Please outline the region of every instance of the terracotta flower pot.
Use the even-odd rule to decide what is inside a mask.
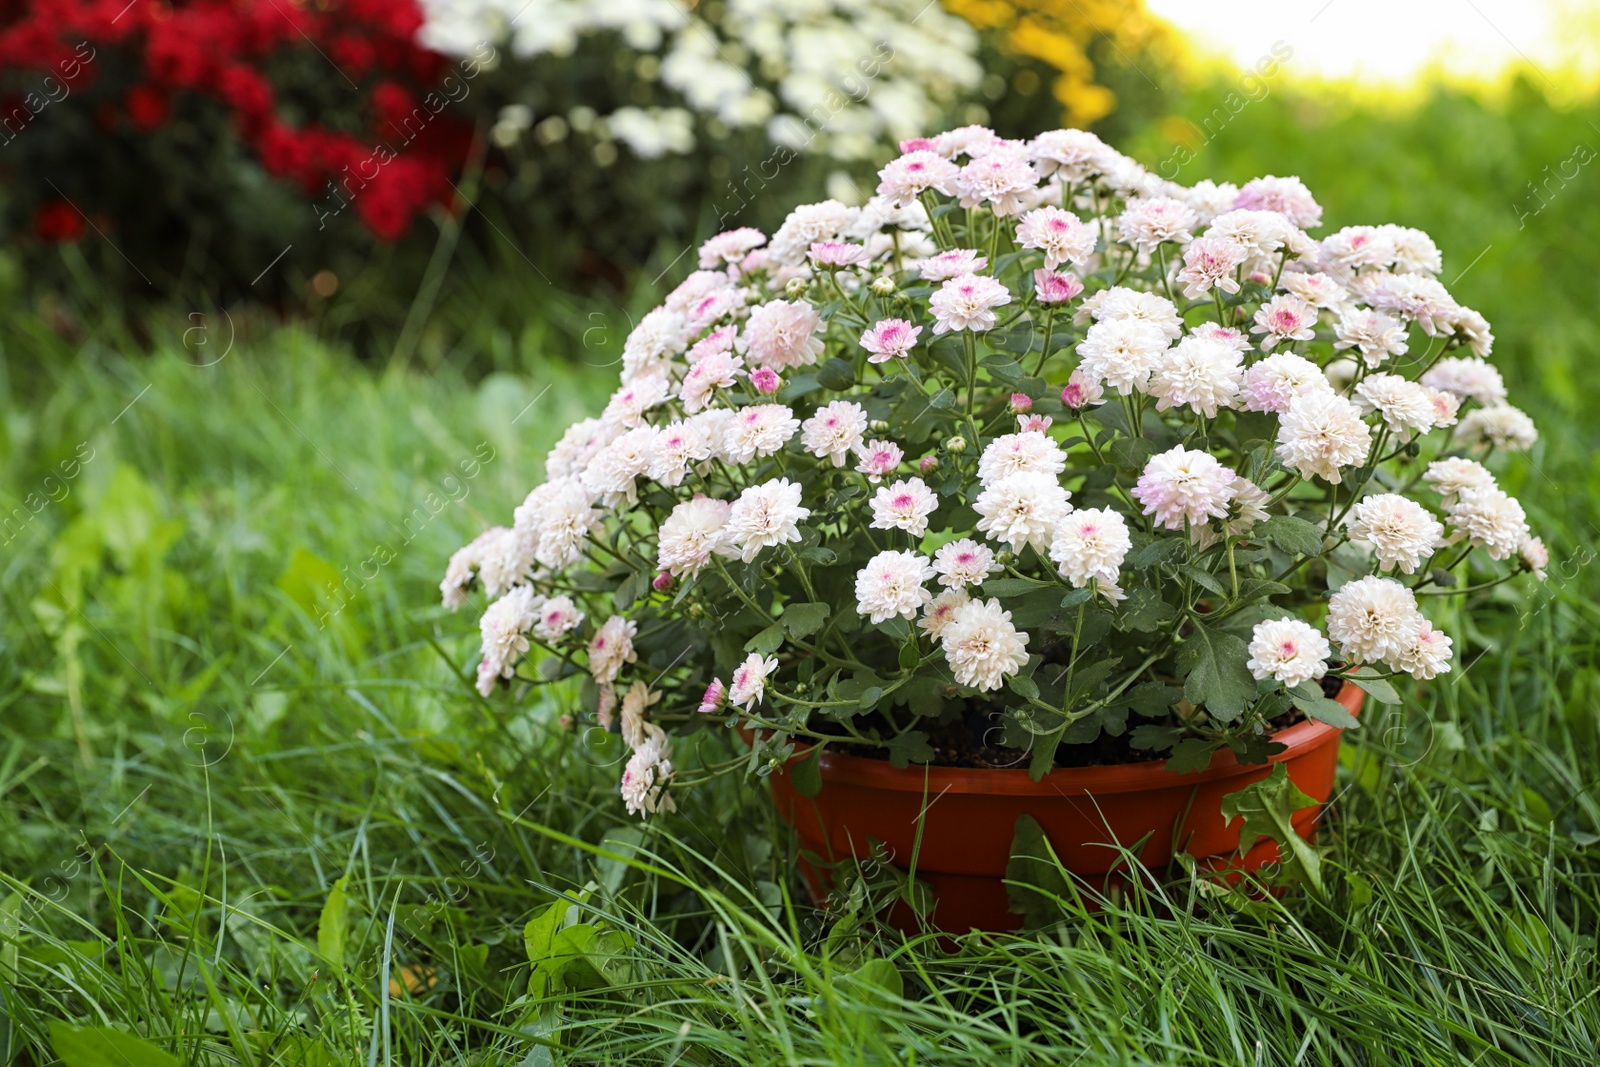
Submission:
[[[937,900],[932,920],[940,930],[1013,930],[1023,919],[1009,910],[1005,878],[1016,818],[1026,812],[1038,821],[1064,867],[1093,885],[1108,883],[1121,855],[1107,845],[1143,843],[1137,854],[1146,867],[1164,867],[1178,850],[1219,867],[1253,870],[1277,858],[1277,844],[1265,839],[1238,859],[1239,821],[1228,827],[1219,811],[1222,798],[1269,774],[1269,765],[1241,765],[1226,748],[1202,771],[1173,775],[1158,761],[1102,767],[1057,768],[1035,783],[1024,769],[957,768],[915,765],[896,770],[888,762],[825,750],[819,760],[823,788],[814,798],[799,795],[788,773],[773,774],[770,785],[781,817],[796,830],[801,850],[829,860],[868,857],[870,836],[886,844],[892,862],[904,867],[912,857],[919,815],[924,819],[915,875],[931,885]],[[1290,778],[1302,792],[1325,803],[1334,784],[1341,730],[1308,720],[1279,732],[1274,739],[1288,747],[1272,759],[1286,764]],[[1322,804],[1296,813],[1295,828],[1307,840],[1314,836]],[[1336,699],[1353,714],[1359,714],[1365,693],[1347,682]],[[815,893],[824,889],[822,876],[808,865],[805,873]]]

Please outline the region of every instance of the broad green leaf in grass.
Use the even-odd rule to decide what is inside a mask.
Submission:
[[[848,976],[858,988],[869,1006],[880,1004],[887,1006],[889,998],[904,998],[904,982],[901,973],[889,959],[874,958],[866,961]]]
[[[1063,911],[1063,903],[1074,900],[1075,896],[1062,867],[1039,824],[1031,815],[1023,814],[1016,819],[1013,829],[1013,839],[1005,876],[1010,912],[1023,916],[1027,926],[1035,928],[1045,926],[1059,918]]]
[[[1261,837],[1269,838],[1279,845],[1282,879],[1306,884],[1321,897],[1325,894],[1320,870],[1321,850],[1307,842],[1293,827],[1294,812],[1321,803],[1299,790],[1289,777],[1286,764],[1277,761],[1268,776],[1240,790],[1223,796],[1220,811],[1229,825],[1236,819],[1242,819],[1239,854],[1243,856]]]
[[[631,856],[643,845],[644,832],[636,826],[623,826],[608,830],[601,841],[601,849],[616,854],[616,856],[598,856],[596,863],[599,882],[607,896],[613,896],[620,889],[632,868],[625,858]]]
[[[133,1035],[110,1027],[74,1027],[57,1019],[49,1022],[51,1042],[57,1057],[67,1067],[182,1067],[179,1060],[156,1046]]]
[[[347,933],[348,899],[345,891],[346,877],[340,877],[332,886],[320,914],[317,932],[318,953],[334,967],[343,969],[345,965],[345,950]]]

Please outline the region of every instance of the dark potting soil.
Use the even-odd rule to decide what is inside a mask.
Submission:
[[[944,722],[922,727],[929,735],[928,742],[934,751],[933,766],[973,768],[1028,768],[1030,752],[1000,744],[1003,734],[999,719],[1004,705],[989,701],[971,704],[962,714]],[[1115,736],[1103,731],[1095,741],[1084,744],[1060,744],[1053,766],[1065,768],[1120,765],[1166,758],[1161,754],[1133,748],[1129,742],[1134,721],[1130,721],[1128,730]],[[830,747],[848,754],[870,758],[885,758],[884,748],[859,744],[843,744]],[[1305,714],[1294,708],[1268,722],[1274,733],[1306,720]],[[1343,682],[1330,676],[1321,682],[1325,696],[1335,699]],[[871,716],[862,721],[861,726],[886,729],[887,724]]]

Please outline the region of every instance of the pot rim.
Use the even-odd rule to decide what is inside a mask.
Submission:
[[[1023,768],[969,768],[922,765],[922,773],[911,767],[895,770],[887,760],[824,750],[818,760],[823,780],[898,792],[1014,795],[1033,796],[1131,793],[1189,787],[1212,780],[1233,777],[1266,767],[1262,764],[1241,764],[1228,748],[1215,752],[1207,768],[1182,774],[1166,771],[1164,759],[1105,766],[1054,768],[1036,783]],[[1272,739],[1288,747],[1270,758],[1272,762],[1285,761],[1339,739],[1342,729],[1309,719],[1273,734]],[[1356,685],[1346,680],[1336,699],[1357,715],[1366,694]]]

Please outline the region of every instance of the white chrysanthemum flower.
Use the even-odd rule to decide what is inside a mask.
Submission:
[[[1091,318],[1097,322],[1124,320],[1139,320],[1157,327],[1167,340],[1176,340],[1183,334],[1183,321],[1174,304],[1160,295],[1124,287],[1114,287],[1097,292],[1082,303],[1074,317],[1076,322],[1087,322]]]
[[[625,766],[619,788],[627,813],[643,816],[647,814],[670,813],[676,810],[675,802],[667,790],[667,784],[674,772],[670,757],[670,744],[663,732],[634,751]]]
[[[737,382],[739,373],[744,370],[743,360],[727,351],[709,351],[691,365],[679,386],[679,398],[686,413],[693,414],[703,410],[713,402],[715,390],[732,388]]]
[[[733,673],[731,687],[728,692],[729,706],[738,706],[747,711],[764,700],[766,681],[777,671],[779,664],[777,658],[770,656],[763,657],[760,653],[752,652]]]
[[[855,585],[858,612],[876,624],[895,616],[911,619],[932,599],[932,594],[923,585],[936,574],[927,559],[914,551],[889,550],[876,554],[857,574]]]
[[[1510,451],[1523,451],[1532,447],[1538,436],[1533,420],[1520,409],[1507,405],[1472,410],[1460,420],[1459,434],[1467,443],[1484,443]]]
[[[1236,472],[1224,466],[1207,452],[1187,449],[1180,445],[1151,458],[1147,463],[1131,494],[1143,505],[1143,511],[1169,530],[1182,530],[1186,522],[1201,524],[1212,518],[1226,518],[1228,501],[1232,498]]]
[[[970,601],[970,596],[965,589],[960,587],[946,590],[935,597],[926,605],[918,622],[919,627],[933,640],[939,640],[952,620],[957,609]]]
[[[1466,458],[1451,457],[1429,463],[1422,478],[1442,495],[1447,505],[1464,490],[1473,489],[1494,488],[1497,484],[1493,474],[1480,463]]]
[[[1549,552],[1541,538],[1530,536],[1524,539],[1519,547],[1518,553],[1520,561],[1539,581],[1544,581],[1549,563]]]
[[[1367,456],[1372,440],[1370,429],[1362,419],[1359,408],[1349,400],[1331,392],[1310,392],[1295,397],[1281,418],[1276,453],[1286,465],[1295,468],[1304,479],[1319,475],[1336,486],[1343,479],[1339,468],[1360,465]]]
[[[1029,472],[1015,475],[996,481],[981,492],[973,506],[980,517],[977,528],[991,540],[1009,545],[1016,552],[1024,546],[1031,545],[1041,552],[1046,551],[1057,523],[1071,510],[1068,491],[1061,487],[1054,476]]]
[[[630,333],[624,344],[622,378],[624,382],[660,375],[665,361],[683,351],[688,339],[687,328],[682,315],[668,307],[660,307],[645,315]]]
[[[994,328],[997,320],[993,309],[1011,303],[1012,295],[1005,286],[993,278],[969,273],[948,280],[929,300],[929,309],[935,317],[934,335],[963,330],[984,331]]]
[[[654,454],[657,429],[648,425],[641,425],[624,433],[600,451],[582,472],[581,483],[591,497],[601,499],[609,508],[625,504],[631,506],[637,502],[637,478],[647,472]]]
[[[1415,596],[1409,588],[1390,578],[1368,576],[1344,584],[1330,597],[1327,620],[1328,633],[1346,658],[1354,663],[1393,662],[1415,646],[1417,636],[1427,624],[1417,607]]]
[[[591,672],[596,682],[604,685],[615,682],[624,664],[635,662],[637,658],[632,639],[637,635],[637,624],[619,615],[612,615],[597,631],[588,644],[588,659]]]
[[[1393,249],[1392,268],[1399,273],[1415,273],[1438,274],[1442,268],[1442,256],[1436,244],[1426,232],[1413,228],[1387,223],[1377,228],[1388,239]]]
[[[1470,350],[1479,358],[1487,357],[1492,350],[1494,337],[1487,319],[1477,311],[1463,306],[1458,306],[1454,318],[1453,327],[1454,333],[1467,342]]]
[[[1198,216],[1185,202],[1169,197],[1133,198],[1117,220],[1119,239],[1146,255],[1153,254],[1159,245],[1166,242],[1187,242],[1193,239],[1192,228],[1197,225]]]
[[[936,551],[933,565],[940,584],[951,589],[980,584],[992,573],[1002,569],[995,559],[993,551],[982,543],[969,538],[963,538],[943,544]]]
[[[1435,629],[1425,619],[1411,646],[1392,660],[1390,665],[1396,670],[1408,673],[1418,680],[1428,680],[1451,670],[1452,641],[1450,637]]]
[[[478,577],[488,598],[499,598],[530,577],[537,557],[537,536],[529,537],[526,532],[514,526],[483,545],[478,566]]]
[[[694,427],[705,436],[711,447],[711,458],[725,460],[729,459],[726,447],[727,430],[736,416],[734,410],[718,407],[702,411],[684,420],[685,424]]]
[[[1424,385],[1450,392],[1464,398],[1471,398],[1486,407],[1502,405],[1508,396],[1502,376],[1497,369],[1480,358],[1470,357],[1448,357],[1440,360],[1419,379]]]
[[[552,643],[560,639],[580,625],[586,616],[570,596],[562,594],[548,598],[538,610],[537,620],[533,630],[535,636],[543,642]]]
[[[592,506],[592,497],[578,478],[567,478],[553,484],[559,487],[545,503],[542,521],[539,526],[536,556],[538,563],[553,570],[561,570],[577,562],[582,556],[582,548],[586,540],[602,527],[603,513]]]
[[[1241,354],[1236,348],[1223,342],[1191,334],[1167,351],[1151,376],[1148,386],[1149,395],[1157,398],[1157,410],[1164,411],[1179,405],[1188,405],[1208,418],[1215,418],[1219,408],[1232,406],[1243,385],[1244,373]]]
[[[1173,195],[1181,195],[1197,215],[1200,225],[1209,225],[1216,217],[1233,209],[1239,190],[1234,183],[1218,183],[1210,179],[1202,179],[1193,186]]]
[[[499,679],[513,677],[517,664],[530,648],[527,632],[534,626],[542,599],[536,596],[532,586],[522,585],[515,588],[488,606],[480,621],[480,634],[482,642],[482,661],[478,673],[478,687],[483,696],[488,696]]]
[[[1505,560],[1518,552],[1529,531],[1525,513],[1519,502],[1497,487],[1463,488],[1445,508],[1451,524],[1469,539],[1474,546],[1483,547],[1492,559]]]
[[[988,258],[975,249],[953,248],[938,252],[914,265],[922,280],[943,282],[968,274],[977,274],[988,266]]]
[[[1322,210],[1308,189],[1297,176],[1280,177],[1269,175],[1248,181],[1239,191],[1234,206],[1241,209],[1274,211],[1286,216],[1297,228],[1308,229],[1319,227],[1322,221]]]
[[[1056,563],[1061,574],[1076,588],[1083,588],[1092,579],[1098,579],[1102,585],[1117,586],[1119,570],[1132,545],[1126,524],[1121,515],[1108,508],[1075,510],[1064,517],[1056,528],[1049,552],[1050,559]]]
[[[1243,386],[1244,408],[1250,411],[1284,414],[1297,396],[1312,393],[1332,393],[1332,387],[1321,369],[1314,363],[1298,355],[1286,352],[1271,355],[1251,365],[1245,373]]]
[[[650,478],[663,485],[673,487],[679,486],[690,468],[709,459],[713,453],[713,446],[703,427],[696,423],[678,421],[661,428],[654,440],[655,453],[651,458],[647,473]]]
[[[1397,321],[1384,313],[1362,308],[1351,307],[1344,310],[1335,326],[1336,341],[1334,346],[1337,351],[1356,347],[1369,368],[1376,368],[1390,356],[1404,355],[1408,349],[1406,329]]]
[[[1393,373],[1381,372],[1372,374],[1360,381],[1355,388],[1356,400],[1363,410],[1379,412],[1388,428],[1403,440],[1409,440],[1413,433],[1424,433],[1433,427],[1436,410],[1427,388]]]
[[[624,740],[631,749],[637,750],[652,742],[665,743],[666,735],[660,727],[645,721],[648,708],[661,700],[663,694],[658,691],[653,693],[644,681],[635,681],[624,696],[621,703],[620,731]]]
[[[797,265],[802,263],[812,243],[836,239],[844,235],[854,222],[858,212],[835,199],[818,203],[799,206],[793,210],[773,236],[768,247],[772,262],[779,265]]]
[[[485,531],[465,546],[455,552],[448,561],[445,576],[439,585],[444,608],[454,611],[466,603],[467,592],[481,564],[487,547],[507,532],[505,527],[494,527]]]
[[[927,530],[928,516],[938,507],[938,497],[919,477],[900,480],[879,488],[870,502],[873,514],[872,529],[900,529],[916,537],[922,536]]]
[[[838,400],[819,407],[813,415],[802,424],[802,444],[809,453],[819,458],[829,459],[834,467],[843,467],[848,457],[863,443],[869,420],[864,409],[853,401]]]
[[[742,227],[715,235],[699,247],[699,266],[704,269],[722,267],[741,262],[750,251],[765,244],[768,238],[759,230],[751,227]]]
[[[1261,349],[1270,352],[1279,342],[1313,340],[1317,311],[1303,299],[1291,293],[1284,293],[1276,296],[1257,310],[1251,332],[1264,334],[1259,344]]]
[[[1287,688],[1292,688],[1305,682],[1322,678],[1327,672],[1331,648],[1321,633],[1304,621],[1287,618],[1257,622],[1248,647],[1249,657],[1246,666],[1258,680],[1275,679]]]
[[[726,525],[733,508],[728,502],[698,495],[692,499],[678,504],[660,526],[658,533],[658,567],[674,576],[695,575],[710,562],[712,554],[722,547]]]
[[[1221,237],[1201,237],[1191,241],[1184,250],[1182,267],[1175,278],[1183,287],[1184,296],[1189,300],[1205,299],[1214,287],[1226,293],[1237,293],[1241,287],[1234,273],[1248,258],[1249,252],[1246,247],[1230,239]]]
[[[1060,129],[1039,134],[1029,145],[1029,150],[1041,173],[1047,176],[1054,175],[1062,182],[1075,184],[1108,168],[1118,154],[1093,133],[1076,129]]]
[[[768,456],[778,452],[799,429],[801,424],[789,407],[779,404],[759,404],[739,410],[724,432],[722,447],[728,458],[735,463],[745,463],[758,456]]]
[[[1011,621],[1011,612],[1003,610],[997,599],[981,600],[974,599],[959,607],[942,632],[942,647],[957,684],[990,692],[1001,687],[1006,677],[1016,674],[1029,661],[1026,647],[1030,636],[1018,631]]]
[[[1227,238],[1245,246],[1254,258],[1275,257],[1295,227],[1287,218],[1278,212],[1247,209],[1234,209],[1214,217],[1203,236]]]
[[[1365,269],[1387,267],[1394,259],[1394,246],[1391,238],[1378,227],[1368,226],[1350,226],[1323,239],[1321,243],[1320,259],[1336,269],[1347,272]]]
[[[1039,250],[1043,253],[1046,269],[1052,271],[1064,263],[1070,263],[1074,268],[1083,269],[1094,255],[1096,244],[1096,233],[1073,213],[1054,206],[1049,206],[1030,211],[1023,215],[1016,228],[1016,240],[1019,247]]]
[[[969,209],[987,204],[996,216],[1016,215],[1026,204],[1024,195],[1034,190],[1040,177],[1027,158],[1008,151],[986,151],[961,168],[954,180],[960,204]]]
[[[979,460],[978,475],[980,483],[986,486],[998,480],[1020,473],[1042,473],[1053,477],[1065,470],[1066,458],[1058,444],[1044,433],[1036,431],[1025,431],[997,437],[987,446]]]
[[[630,429],[639,426],[645,419],[645,412],[667,400],[669,395],[669,384],[663,377],[647,377],[622,386],[613,395],[602,412],[601,419],[605,424]]]
[[[758,306],[752,310],[735,344],[753,366],[766,366],[778,371],[815,364],[824,348],[819,332],[823,325],[820,315],[813,306],[806,302],[777,299]]]
[[[923,149],[907,153],[890,162],[879,173],[880,180],[876,192],[894,205],[907,205],[915,201],[924,190],[933,189],[947,196],[954,195],[958,168],[952,162],[935,152]]]
[[[800,540],[798,523],[809,517],[812,512],[801,505],[801,486],[782,478],[746,488],[734,503],[724,531],[724,544],[746,563],[752,562],[763,549]]]
[[[579,474],[598,451],[615,438],[620,431],[607,426],[598,419],[588,418],[575,423],[567,429],[560,440],[547,455],[545,462],[546,477],[553,482]]]
[[[1443,544],[1444,527],[1420,504],[1395,493],[1383,493],[1364,498],[1352,508],[1346,520],[1352,539],[1372,544],[1381,569],[1396,567],[1403,573],[1411,574]]]
[[[1419,274],[1388,275],[1371,293],[1367,301],[1375,308],[1395,312],[1405,319],[1416,322],[1429,336],[1439,336],[1452,331],[1461,309],[1442,284],[1430,276]]]
[[[1313,307],[1324,310],[1334,310],[1342,307],[1349,301],[1349,295],[1337,281],[1327,274],[1319,272],[1285,271],[1279,279],[1279,288],[1298,297]]]
[[[1076,349],[1081,361],[1078,369],[1094,381],[1114,387],[1122,396],[1147,388],[1151,374],[1160,363],[1167,349],[1168,339],[1158,326],[1144,320],[1135,318],[1121,318],[1101,321],[1092,326]]]

